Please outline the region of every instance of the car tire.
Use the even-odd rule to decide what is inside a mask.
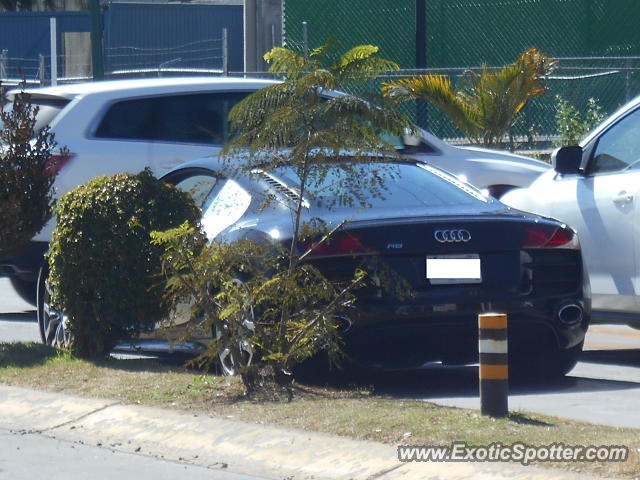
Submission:
[[[253,360],[254,354],[254,347],[247,339],[255,331],[254,316],[254,310],[252,305],[246,306],[241,314],[242,318],[235,322],[238,326],[239,331],[237,332],[239,356],[228,347],[219,350],[217,354],[217,360],[220,373],[224,376],[236,376],[240,373],[240,369],[250,366]],[[213,333],[216,340],[220,339],[224,334],[223,329],[229,328],[228,323],[224,322],[222,324],[213,326]],[[235,279],[236,284],[243,285],[241,280]]]
[[[253,346],[245,340],[240,340],[238,345],[240,353],[240,357],[239,362],[234,353],[227,347],[220,350],[217,355],[218,366],[220,373],[224,376],[235,376],[239,375],[241,369],[251,365],[253,357]],[[222,333],[218,327],[214,327],[215,336],[217,340],[222,336]],[[227,328],[226,326],[222,326],[222,328]]]
[[[514,360],[512,367],[513,377],[522,380],[548,380],[562,378],[574,368],[578,361],[582,352],[584,342],[583,341],[571,348],[551,351],[547,350],[542,350],[534,355],[528,355],[526,359],[520,358]]]
[[[50,302],[51,291],[48,282],[48,267],[41,267],[38,278],[37,299],[37,317],[41,340],[46,345],[63,348],[67,348],[70,342],[70,338],[68,330],[65,326],[66,321],[63,313],[51,307]]]
[[[20,296],[22,300],[34,306],[38,305],[37,304],[37,281],[33,281],[23,280],[18,278],[12,277],[10,281],[16,293]]]
[[[556,377],[562,377],[569,373],[576,365],[582,353],[584,342],[584,340],[577,345],[568,349],[562,350],[556,353],[556,358],[553,366],[549,369],[551,374],[555,374]]]

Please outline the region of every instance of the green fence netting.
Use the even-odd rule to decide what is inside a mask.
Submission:
[[[559,60],[558,68],[548,81],[549,93],[532,101],[514,129],[514,134],[522,137],[551,139],[555,132],[556,96],[561,96],[583,110],[589,98],[596,98],[607,114],[640,92],[640,29],[636,26],[640,15],[640,1],[636,0],[313,0],[284,0],[284,35],[286,44],[293,48],[303,49],[303,22],[307,22],[308,46],[312,48],[333,37],[344,50],[358,44],[373,44],[381,47],[380,54],[399,63],[403,69],[415,69],[416,47],[416,4],[421,1],[425,3],[426,29],[424,43],[428,71],[450,75],[456,82],[466,69],[477,69],[480,65],[499,66],[512,62],[527,48],[536,47]],[[461,134],[437,111],[431,107],[421,109],[408,107],[418,122],[441,137],[456,138]]]

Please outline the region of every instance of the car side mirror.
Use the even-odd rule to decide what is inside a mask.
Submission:
[[[552,164],[555,171],[561,174],[575,174],[580,172],[580,167],[582,163],[583,151],[582,147],[578,146],[566,146],[560,148],[553,152],[552,157]]]

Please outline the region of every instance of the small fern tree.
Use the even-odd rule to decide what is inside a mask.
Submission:
[[[205,248],[191,248],[199,244],[185,228],[159,234],[154,238],[166,247],[165,270],[169,277],[169,295],[175,302],[191,301],[195,316],[204,315],[216,331],[221,332],[207,356],[209,360],[225,348],[235,355],[236,365],[248,391],[256,389],[260,367],[291,395],[292,367],[324,348],[335,361],[340,351],[337,314],[353,303],[355,290],[365,283],[366,271],[357,267],[352,279],[339,284],[328,279],[306,259],[309,254],[344,224],[329,229],[320,222],[304,221],[305,197],[313,192],[333,168],[347,170],[344,181],[332,187],[344,202],[353,205],[366,205],[368,195],[382,196],[388,176],[381,169],[359,168],[363,161],[371,161],[372,156],[397,157],[396,149],[378,136],[381,131],[401,135],[409,125],[407,118],[396,113],[381,99],[377,102],[334,91],[398,68],[393,62],[377,57],[378,47],[360,45],[336,57],[327,44],[311,52],[308,58],[289,48],[276,47],[264,56],[272,72],[285,78],[282,82],[257,91],[235,106],[230,113],[230,122],[237,136],[224,148],[225,164],[231,174],[251,175],[256,168],[267,171],[277,167],[288,167],[298,180],[297,199],[291,207],[293,235],[289,244],[260,245],[246,241],[237,242],[232,248],[214,242]],[[238,345],[244,341],[254,346],[251,366],[242,362]]]

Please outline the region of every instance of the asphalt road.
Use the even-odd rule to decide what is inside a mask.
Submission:
[[[640,331],[625,326],[611,325],[594,325],[589,330],[582,359],[568,376],[555,382],[542,382],[534,385],[511,383],[510,388],[509,406],[511,411],[524,410],[603,424],[640,428],[640,409],[637,402],[640,397]],[[377,392],[403,398],[418,398],[445,405],[479,409],[477,367],[465,367],[447,368],[425,368],[419,372],[398,373],[376,376],[373,381]],[[7,281],[0,278],[0,342],[29,341],[39,341],[34,308],[18,299]]]
[[[178,463],[150,456],[126,453],[105,447],[72,443],[34,433],[12,432],[0,429],[0,478],[16,480],[31,480],[35,478],[46,478],[50,480],[64,480],[86,478],[94,480],[132,479],[139,480],[172,480],[176,479],[203,480],[261,480],[260,478],[228,472],[223,469],[207,468],[186,463]]]

